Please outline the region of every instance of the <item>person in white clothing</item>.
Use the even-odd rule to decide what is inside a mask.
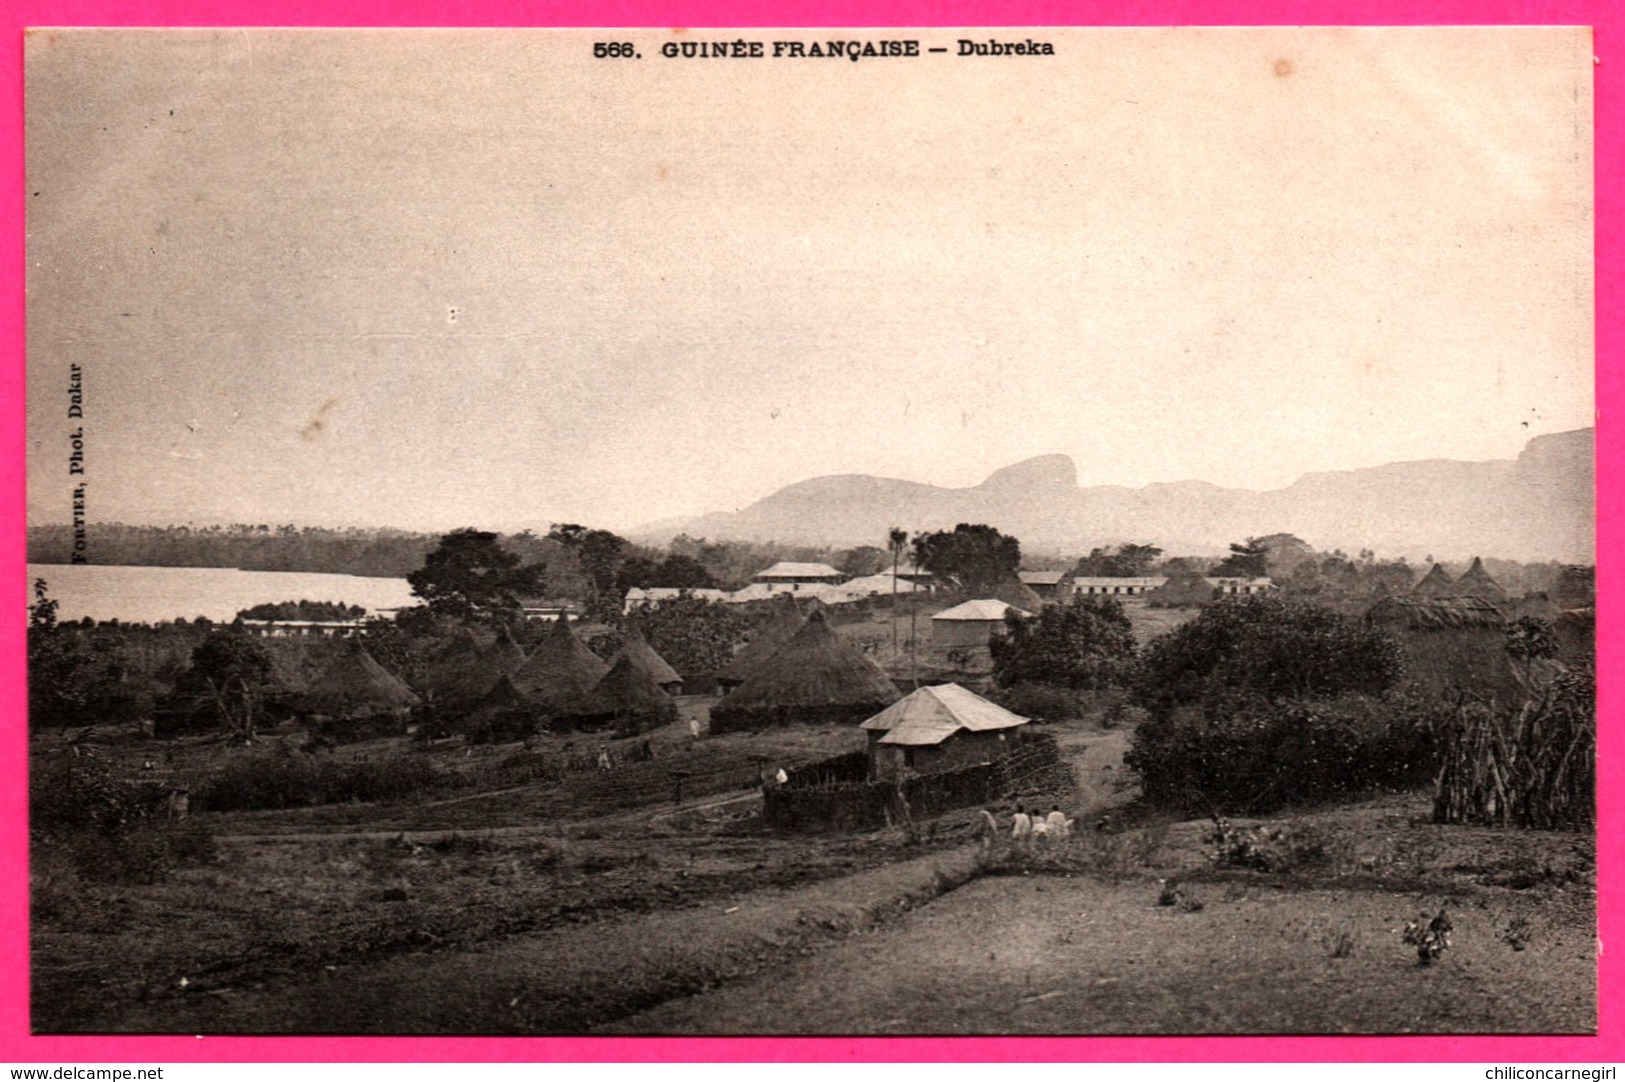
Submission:
[[[994,814],[983,808],[979,813],[978,822],[978,831],[980,848],[985,851],[990,849],[994,846],[999,829]]]
[[[1013,818],[1012,827],[1012,842],[1019,848],[1025,849],[1030,846],[1031,842],[1033,824],[1031,819],[1020,804],[1017,804]]]
[[[1069,833],[1069,821],[1057,804],[1046,818],[1050,834],[1056,839],[1065,838]]]

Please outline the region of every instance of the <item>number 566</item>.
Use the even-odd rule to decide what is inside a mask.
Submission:
[[[636,53],[634,47],[631,43],[613,43],[595,42],[593,46],[593,57],[598,58],[636,58]]]

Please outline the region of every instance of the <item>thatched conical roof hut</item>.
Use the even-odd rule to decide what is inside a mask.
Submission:
[[[1010,579],[996,586],[991,592],[977,595],[981,597],[990,597],[1030,613],[1037,613],[1047,602],[1027,585],[1018,579]]]
[[[350,642],[328,665],[299,699],[303,711],[338,717],[360,717],[405,712],[418,702],[418,696],[374,659],[360,642]]]
[[[1486,571],[1481,558],[1475,557],[1469,569],[1455,583],[1456,592],[1458,596],[1478,597],[1499,605],[1507,600],[1507,593]]]
[[[715,733],[793,723],[858,722],[873,715],[900,698],[894,683],[876,664],[834,633],[822,613],[815,612],[791,639],[757,667],[728,697],[711,709],[711,731]]]
[[[1455,582],[1439,563],[1435,563],[1428,573],[1412,588],[1412,594],[1423,597],[1454,597],[1460,594]]]
[[[554,712],[567,708],[589,692],[609,671],[610,665],[589,650],[575,633],[568,620],[561,616],[545,639],[535,648],[525,662],[510,674],[515,688],[547,712]]]
[[[628,657],[635,657],[639,665],[647,670],[657,684],[669,693],[675,693],[682,685],[682,677],[648,642],[641,632],[634,625],[627,625],[626,633],[615,661]]]
[[[458,710],[472,709],[486,696],[503,676],[511,674],[525,662],[525,653],[504,629],[493,645],[485,645],[471,633],[461,635],[439,656],[431,667],[428,680],[430,688],[437,702],[443,709]]]
[[[621,732],[641,732],[675,721],[677,717],[676,701],[663,689],[656,673],[641,652],[623,653],[606,675],[582,698],[562,712],[559,720],[573,729],[589,729],[610,726]]]
[[[535,704],[518,690],[509,676],[504,674],[463,720],[463,727],[470,740],[478,742],[506,739],[521,739],[534,733],[540,710]]]
[[[1563,611],[1545,592],[1531,592],[1502,606],[1503,611],[1511,619],[1527,617],[1554,623]]]
[[[787,604],[756,632],[717,675],[718,684],[730,689],[742,683],[759,665],[767,660],[799,631],[806,620],[794,605]]]
[[[1411,595],[1386,598],[1374,604],[1366,615],[1367,621],[1390,633],[1399,642],[1404,654],[1405,680],[1414,690],[1433,697],[1462,693],[1516,704],[1529,694],[1527,674],[1519,669],[1507,652],[1506,622],[1498,607],[1479,597],[1422,597]]]

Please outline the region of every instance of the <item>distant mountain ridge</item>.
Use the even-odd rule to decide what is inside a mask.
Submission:
[[[1027,549],[1081,554],[1096,546],[1131,541],[1156,543],[1171,553],[1213,553],[1244,537],[1290,532],[1325,550],[1370,548],[1386,555],[1430,553],[1443,560],[1480,555],[1511,559],[1591,563],[1594,558],[1594,430],[1590,428],[1532,438],[1517,459],[1473,462],[1440,459],[1402,462],[1360,469],[1306,474],[1287,488],[1260,492],[1193,481],[1145,485],[1078,487],[1076,466],[1067,455],[1043,455],[997,470],[977,486],[958,489],[867,475],[829,475],[793,484],[737,512],[705,514],[688,520],[666,519],[631,532],[639,540],[662,542],[680,533],[716,540],[747,540],[837,546],[881,543],[891,525],[912,531],[949,528],[960,522],[984,522],[1019,537]]]

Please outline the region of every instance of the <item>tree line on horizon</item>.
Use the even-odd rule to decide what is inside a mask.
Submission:
[[[911,535],[897,527],[875,544],[838,548],[755,541],[714,541],[680,534],[662,547],[637,544],[610,531],[576,524],[556,524],[546,533],[489,534],[524,565],[545,567],[531,594],[604,606],[617,603],[631,587],[739,589],[761,570],[780,561],[825,562],[851,578],[877,574],[905,561],[983,586],[1013,575],[1018,568],[1069,571],[1076,576],[1133,577],[1191,571],[1217,575],[1269,576],[1296,595],[1328,597],[1406,591],[1432,563],[1379,558],[1370,550],[1320,552],[1292,534],[1278,533],[1233,543],[1226,557],[1169,556],[1154,544],[1136,543],[1096,547],[1082,557],[1022,554],[1019,541],[981,523]],[[133,566],[208,567],[407,578],[419,568],[447,535],[382,528],[336,528],[259,524],[212,526],[141,526],[91,523],[87,540],[93,563]],[[1567,566],[1554,561],[1530,563],[1486,558],[1485,567],[1511,595],[1558,590]],[[64,525],[29,526],[27,560],[38,564],[69,563],[73,552],[72,528]],[[1466,567],[1447,564],[1446,569],[1458,575]]]

